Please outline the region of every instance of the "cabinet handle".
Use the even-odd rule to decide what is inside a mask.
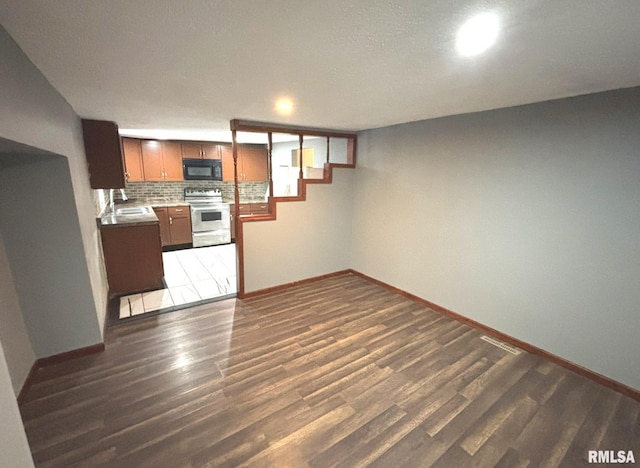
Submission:
[[[172,224],[172,217],[169,217],[169,223]]]
[[[181,212],[184,210],[182,208],[178,209],[177,207],[175,210],[177,212]]]

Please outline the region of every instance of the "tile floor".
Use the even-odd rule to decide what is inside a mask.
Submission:
[[[236,294],[236,257],[235,244],[224,245],[182,250],[163,253],[165,275],[164,279],[167,288],[144,293],[120,297],[119,319],[123,319],[141,314]]]

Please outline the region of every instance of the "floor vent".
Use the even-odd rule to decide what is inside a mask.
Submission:
[[[519,355],[522,351],[514,347],[508,345],[500,341],[485,335],[480,338],[483,340],[494,345],[495,346],[508,352],[514,355]]]

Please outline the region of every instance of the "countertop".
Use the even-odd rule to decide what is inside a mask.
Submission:
[[[154,224],[160,222],[152,209],[150,214],[138,215],[116,215],[114,211],[108,209],[97,218],[99,228],[104,228],[128,225],[137,225]],[[188,203],[183,200],[166,200],[158,201],[139,199],[135,199],[124,203],[116,203],[115,209],[121,208],[138,207],[165,207],[188,206]],[[241,204],[264,203],[268,201],[263,197],[256,197],[254,198],[243,198],[240,202]],[[234,200],[224,199],[224,203],[234,204]]]
[[[101,217],[98,218],[98,224],[100,228],[104,228],[124,226],[146,225],[153,224],[158,224],[159,220],[151,208],[149,212],[151,213],[138,215],[116,215],[114,211],[107,211],[103,213]],[[148,205],[119,205],[118,207],[128,206],[126,207],[145,206],[152,208]]]
[[[171,207],[184,206],[188,206],[189,204],[183,200],[181,201],[166,201],[150,202],[146,202],[145,201],[144,206],[160,207]],[[134,205],[129,205],[132,206]]]
[[[263,203],[267,203],[268,200],[263,197],[258,197],[260,198],[244,198],[240,200],[240,204],[244,204]],[[229,201],[224,201],[227,203],[231,204],[235,204],[235,202],[233,199]]]

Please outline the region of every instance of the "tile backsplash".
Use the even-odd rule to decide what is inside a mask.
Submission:
[[[177,201],[184,200],[184,188],[209,189],[220,189],[224,200],[227,201],[233,201],[234,197],[234,182],[186,181],[183,182],[130,182],[126,183],[125,191],[128,198],[132,201],[139,200],[143,200],[151,202],[158,202]],[[240,201],[245,201],[264,200],[266,192],[268,188],[268,182],[239,182]],[[119,191],[115,191],[114,196],[116,200],[120,200],[120,195]]]

